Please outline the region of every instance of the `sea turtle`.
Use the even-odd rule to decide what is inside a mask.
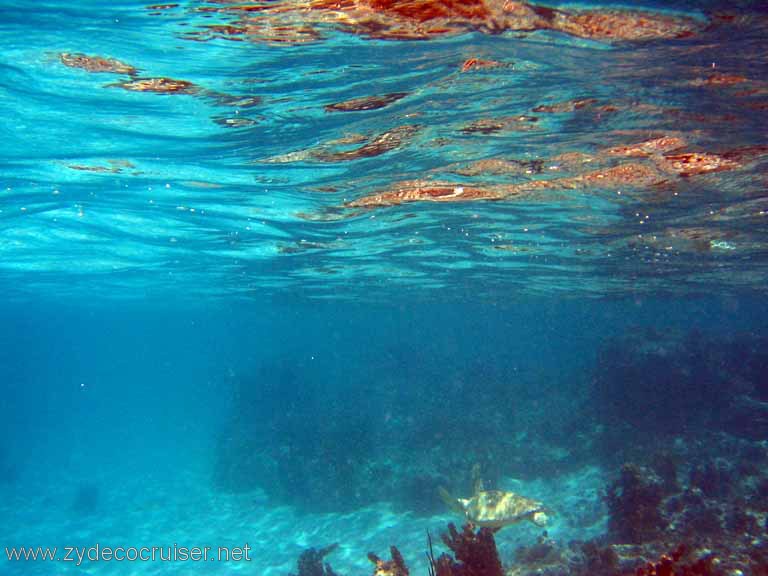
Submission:
[[[545,526],[548,520],[548,511],[541,502],[524,497],[511,491],[491,490],[485,490],[481,481],[477,479],[474,486],[474,495],[470,498],[455,498],[443,487],[437,488],[441,497],[451,509],[463,515],[472,523],[478,526],[498,529],[505,526],[527,520],[538,526]]]

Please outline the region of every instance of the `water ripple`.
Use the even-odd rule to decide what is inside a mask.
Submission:
[[[679,11],[649,13],[692,28],[693,32],[620,43],[573,28],[579,12],[537,10],[540,31],[447,16],[439,30],[431,19],[417,26],[383,10],[365,21],[362,1],[352,13],[305,10],[294,0],[266,4],[249,16],[235,0],[150,8],[138,2],[39,2],[10,9],[0,28],[0,134],[4,143],[0,166],[0,279],[12,295],[41,290],[64,295],[95,292],[122,299],[159,290],[193,297],[292,292],[319,298],[389,298],[393,292],[503,300],[524,293],[562,293],[599,296],[644,292],[715,292],[765,289],[766,277],[768,55],[764,40],[768,24],[765,14],[745,7],[733,14]],[[117,63],[137,69],[126,72],[100,70]],[[421,42],[394,37],[423,34],[431,38]],[[76,66],[61,54],[83,54]]]

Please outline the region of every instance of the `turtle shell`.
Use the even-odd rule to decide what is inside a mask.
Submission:
[[[529,520],[539,525],[546,523],[546,518],[545,508],[541,502],[524,497],[512,492],[493,490],[479,491],[472,498],[465,502],[465,514],[470,521],[480,526],[491,527],[500,527],[525,520]]]

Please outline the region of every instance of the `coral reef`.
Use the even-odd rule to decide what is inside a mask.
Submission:
[[[666,480],[659,475],[659,471],[671,471],[671,465],[663,458],[656,469],[649,465],[625,464],[607,492],[610,516],[608,538],[621,566],[639,570],[637,574],[727,574],[739,569],[743,573],[756,573],[766,567],[763,535],[766,529],[761,523],[767,503],[757,478],[763,478],[762,468],[746,466],[735,467],[722,456],[703,462],[696,462],[704,456],[692,452],[685,463],[687,476],[678,473]],[[706,450],[730,455],[733,461],[744,462],[747,454],[765,461],[765,455],[759,456],[741,441],[723,439]],[[592,559],[612,555],[593,546],[588,556]],[[664,550],[677,550],[657,561],[649,560]]]

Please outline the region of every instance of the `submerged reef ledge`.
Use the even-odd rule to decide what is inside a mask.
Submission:
[[[537,524],[535,515],[543,506],[503,517],[507,522],[450,530],[444,542],[456,557],[437,561],[435,576],[498,573],[469,570],[476,552],[491,571],[491,539],[496,530],[529,531],[516,550],[500,550],[505,576],[553,575],[694,574],[768,574],[768,385],[763,375],[768,357],[768,339],[759,333],[711,334],[701,332],[634,328],[606,339],[595,351],[594,363],[576,397],[569,397],[563,408],[557,395],[526,400],[510,382],[501,357],[479,357],[462,372],[454,367],[453,384],[441,396],[434,395],[434,382],[445,375],[442,370],[432,379],[409,379],[408,398],[394,398],[372,391],[358,411],[317,410],[317,406],[344,406],[322,382],[313,383],[314,367],[297,365],[293,358],[268,363],[253,378],[240,381],[231,425],[224,430],[216,451],[215,487],[226,492],[245,492],[261,487],[275,500],[307,513],[360,510],[374,502],[389,502],[393,510],[427,518],[448,512],[440,496],[440,486],[465,497],[487,486],[502,487],[506,479],[555,482],[550,492],[540,494],[553,523]],[[583,484],[567,481],[570,472],[598,467],[593,500],[582,496]],[[481,525],[484,517],[467,514],[473,498],[462,498],[459,514]],[[396,559],[373,561],[382,572]],[[397,372],[382,363],[381,371],[396,379]],[[476,468],[482,468],[483,482],[478,482]]]

